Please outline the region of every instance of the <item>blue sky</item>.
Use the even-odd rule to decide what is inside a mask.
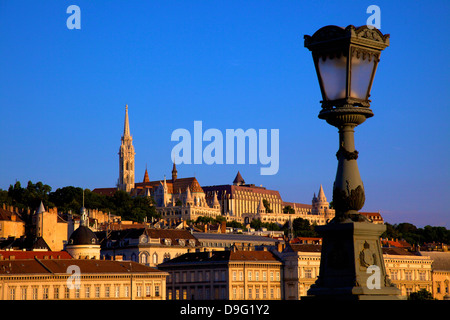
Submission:
[[[260,165],[178,165],[178,177],[196,176],[202,185],[230,184],[239,169],[246,182],[278,190],[285,201],[309,203],[321,183],[330,202],[337,163],[335,156],[338,146],[338,130],[318,118],[321,96],[310,53],[303,45],[303,34],[311,35],[324,25],[365,25],[368,17],[367,7],[374,4],[381,8],[381,32],[390,34],[391,46],[383,51],[371,94],[372,106],[375,116],[356,128],[356,149],[360,152],[358,163],[366,192],[366,204],[362,211],[380,211],[388,223],[410,222],[418,226],[441,225],[450,228],[450,210],[447,201],[450,193],[449,154],[449,35],[446,31],[450,5],[448,1],[226,1],[80,1],[0,1],[0,151],[0,188],[6,189],[16,181],[41,181],[55,188],[71,185],[86,188],[114,186],[118,177],[118,153],[123,126],[125,103],[129,106],[130,125],[136,151],[136,181],[142,180],[147,165],[151,181],[161,179],[171,171],[171,150],[176,143],[169,138],[175,129],[184,128],[193,133],[194,120],[202,121],[203,129],[216,128],[225,133],[225,129],[280,129],[280,168],[276,175],[260,176]],[[69,30],[66,26],[67,6],[77,4],[81,10],[81,30]]]

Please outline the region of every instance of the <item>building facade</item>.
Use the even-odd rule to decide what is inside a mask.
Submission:
[[[402,296],[407,296],[413,292],[425,289],[432,293],[432,260],[428,257],[416,255],[400,248],[382,248],[386,271],[392,284],[401,290]],[[321,253],[321,245],[303,244],[289,244],[282,252],[280,256],[285,262],[285,293],[286,299],[296,300],[306,295],[311,285],[315,283],[319,274]]]
[[[282,284],[283,274],[282,262],[277,256],[268,251],[250,251],[228,250],[226,251],[204,252],[189,253],[161,264],[158,268],[169,273],[167,284],[167,299],[172,300],[283,300]]]
[[[200,244],[196,238],[187,230],[162,229],[140,228],[135,229],[115,230],[112,231],[96,232],[101,242],[101,257],[108,259],[130,261],[137,262],[147,266],[155,267],[159,264],[191,251],[194,251],[200,248]]]
[[[120,261],[64,259],[41,259],[35,258],[20,260],[0,260],[0,300],[75,300],[79,299],[88,300],[166,300],[165,290],[167,273],[133,262],[124,263]]]

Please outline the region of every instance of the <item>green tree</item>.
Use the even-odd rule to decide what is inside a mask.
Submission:
[[[289,205],[287,207],[286,205],[283,209],[283,213],[294,214],[295,214],[295,209],[293,208]]]
[[[269,201],[268,201],[265,199],[263,199],[263,204],[265,208],[267,214],[268,213],[273,213],[273,211],[270,207],[270,205]]]
[[[420,291],[414,292],[409,295],[408,300],[435,300],[430,292],[425,289],[421,289]]]

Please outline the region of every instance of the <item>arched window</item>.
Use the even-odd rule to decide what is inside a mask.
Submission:
[[[158,256],[155,252],[152,257],[152,263],[156,265],[157,263],[158,265]]]
[[[141,254],[140,259],[140,263],[143,264],[147,264],[148,262],[148,254],[144,252],[144,253]]]

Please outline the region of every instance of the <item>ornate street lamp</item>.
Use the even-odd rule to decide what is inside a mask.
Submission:
[[[319,278],[307,293],[316,297],[362,299],[384,299],[397,298],[400,293],[398,289],[392,286],[386,274],[379,238],[385,230],[385,225],[374,224],[357,212],[363,207],[365,200],[364,188],[357,164],[358,153],[355,149],[354,140],[354,128],[373,116],[369,100],[371,88],[381,53],[389,44],[389,35],[383,35],[379,30],[365,26],[357,28],[351,25],[345,28],[334,26],[327,26],[320,29],[311,36],[305,35],[305,45],[312,53],[322,95],[322,109],[318,116],[339,129],[339,148],[336,154],[338,165],[333,191],[333,202],[336,213],[335,217],[328,225],[317,227],[317,231],[323,236],[320,272]]]

